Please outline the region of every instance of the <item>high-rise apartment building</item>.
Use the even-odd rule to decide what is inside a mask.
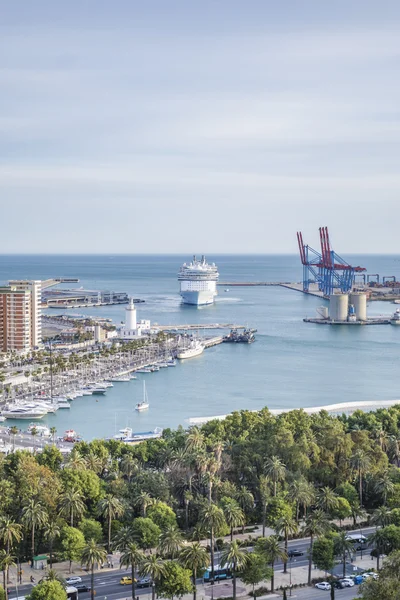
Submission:
[[[41,344],[41,281],[21,281],[10,281],[8,286],[0,288],[0,352],[15,351],[21,352],[27,351]]]

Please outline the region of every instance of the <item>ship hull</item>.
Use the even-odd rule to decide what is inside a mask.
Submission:
[[[182,360],[192,358],[197,356],[203,353],[205,347],[201,346],[200,347],[194,348],[185,349],[177,353],[177,358]]]
[[[216,293],[211,291],[181,291],[182,302],[185,304],[200,306],[213,304]]]

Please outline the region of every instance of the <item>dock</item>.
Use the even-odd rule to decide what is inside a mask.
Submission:
[[[216,345],[223,343],[223,336],[217,336],[215,337],[209,338],[204,341],[203,343],[205,348],[209,348]]]
[[[391,324],[390,318],[370,318],[365,321],[333,321],[329,319],[313,318],[304,318],[302,322],[318,324],[321,325],[352,326],[361,326],[374,325]]]
[[[200,324],[180,324],[162,325],[154,324],[153,328],[162,331],[169,331],[174,332],[183,331],[204,330],[227,329],[225,328],[234,329],[244,329],[247,327],[243,325],[238,325],[230,323],[204,323]]]

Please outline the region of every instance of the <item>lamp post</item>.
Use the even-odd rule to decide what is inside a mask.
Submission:
[[[292,596],[292,557],[293,559],[292,555],[289,559],[289,595]]]

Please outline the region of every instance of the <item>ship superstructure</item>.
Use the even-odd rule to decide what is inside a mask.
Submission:
[[[199,261],[195,255],[190,263],[184,263],[181,268],[178,275],[178,280],[180,283],[180,292],[183,303],[198,306],[212,304],[217,293],[217,283],[219,276],[218,270],[215,263],[209,264],[203,255]]]

